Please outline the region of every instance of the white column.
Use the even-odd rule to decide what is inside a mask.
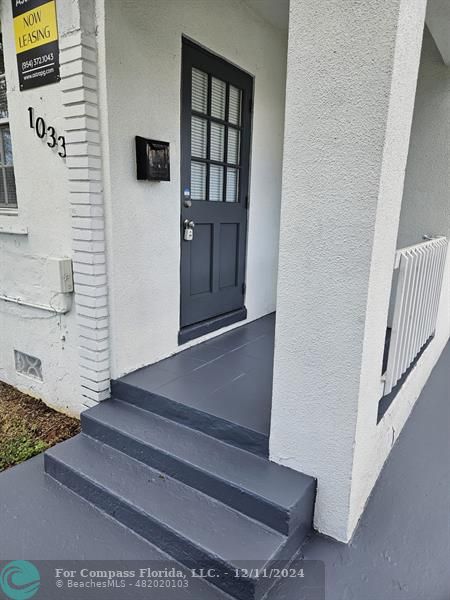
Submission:
[[[380,388],[381,367],[392,272],[420,54],[426,0],[379,0],[375,2],[348,0],[291,0],[288,59],[285,135],[273,403],[270,443],[271,459],[319,478],[315,525],[321,531],[345,542],[350,538],[371,487],[355,480],[354,463],[365,442],[364,427],[373,443]]]
[[[95,4],[94,0],[79,0],[73,5],[76,26],[61,40],[61,76],[66,135],[67,167],[72,215],[72,234],[75,305],[78,329],[80,388],[84,406],[90,407],[110,396],[110,357],[108,292],[106,257],[101,134],[98,86],[98,67]]]

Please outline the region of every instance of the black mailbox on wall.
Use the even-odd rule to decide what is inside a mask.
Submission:
[[[170,181],[170,166],[169,143],[167,142],[152,140],[136,136],[135,140],[136,144],[137,180],[163,181]]]

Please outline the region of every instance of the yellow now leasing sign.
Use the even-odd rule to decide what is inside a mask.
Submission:
[[[12,0],[15,43],[18,65],[20,86],[22,90],[59,81],[59,49],[56,4],[55,0]]]
[[[52,0],[44,4],[14,18],[14,27],[16,52],[20,53],[57,40],[58,36],[55,1]]]

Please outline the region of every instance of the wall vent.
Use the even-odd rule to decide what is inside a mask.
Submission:
[[[31,377],[40,381],[43,381],[41,360],[40,359],[27,354],[17,350],[14,350],[15,365],[15,369],[17,373]]]

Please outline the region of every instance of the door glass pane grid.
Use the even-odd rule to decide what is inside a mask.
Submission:
[[[198,69],[194,68],[192,70],[192,83],[191,87],[192,91],[192,109],[205,114],[207,113],[208,83],[208,75]]]
[[[227,136],[227,162],[232,164],[239,165],[240,163],[240,131],[234,128],[228,127]]]
[[[225,202],[238,202],[239,173],[238,169],[227,167],[227,176],[226,191]]]
[[[233,124],[239,126],[241,125],[241,98],[242,94],[241,90],[234,86],[230,84],[229,95],[229,108],[228,121]]]
[[[226,101],[227,87],[225,82],[212,76],[211,81],[211,116],[215,117],[222,120],[225,120],[225,111]]]
[[[218,202],[223,201],[224,179],[224,167],[218,165],[210,164],[209,185],[209,201]]]
[[[224,162],[224,148],[225,130],[225,126],[215,122],[211,122],[210,127],[211,127],[210,146],[210,159],[220,162]]]
[[[192,200],[206,200],[206,198],[207,164],[198,162],[194,161],[191,161],[191,196]]]
[[[240,136],[242,91],[238,88],[200,70],[193,67],[192,72],[192,111],[204,113],[204,119],[193,113],[191,124],[191,199],[196,200],[238,202],[241,134]],[[216,119],[224,122],[219,123]]]
[[[191,125],[191,153],[193,157],[202,158],[207,158],[207,125],[208,123],[206,119],[202,119],[196,116],[192,116]]]

